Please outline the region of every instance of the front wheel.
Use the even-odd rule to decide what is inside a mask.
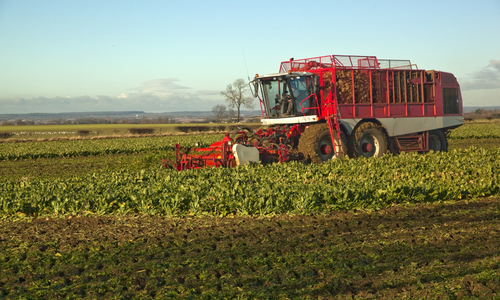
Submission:
[[[352,153],[354,157],[367,157],[365,158],[374,157],[381,157],[386,153],[388,144],[387,143],[387,139],[384,133],[379,125],[369,122],[362,124],[355,130],[351,136],[350,143]]]
[[[448,147],[448,143],[445,135],[443,131],[441,130],[433,130],[428,133],[429,149],[429,150],[433,150],[435,152],[446,152]]]
[[[308,162],[320,163],[337,157],[336,153],[340,151],[342,146],[342,152],[346,154],[346,143],[342,133],[341,136],[341,143],[335,142],[335,146],[332,141],[329,128],[327,123],[322,123],[318,124],[315,124],[308,126],[300,137],[298,146],[298,150]]]

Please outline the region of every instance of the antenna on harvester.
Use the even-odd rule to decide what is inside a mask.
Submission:
[[[240,44],[244,59],[245,66],[247,74],[248,79],[249,83],[251,81],[250,79],[248,70],[246,60],[245,54],[243,49],[242,44]]]

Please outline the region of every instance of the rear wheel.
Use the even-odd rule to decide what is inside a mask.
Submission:
[[[334,149],[334,144],[332,141],[329,128],[327,123],[322,123],[318,124],[315,124],[308,126],[300,137],[298,146],[298,150],[304,157],[308,161],[316,163],[320,163],[336,157],[336,152],[339,152],[341,145],[336,144]],[[346,154],[346,142],[342,134],[341,136],[343,151]]]
[[[448,147],[448,145],[446,137],[443,131],[441,130],[434,130],[427,133],[429,134],[428,139],[429,137],[429,150],[433,150],[435,152],[446,152]]]
[[[357,127],[351,136],[350,144],[352,153],[354,157],[381,157],[386,153],[388,145],[386,136],[379,125],[369,122],[361,124],[358,128]]]

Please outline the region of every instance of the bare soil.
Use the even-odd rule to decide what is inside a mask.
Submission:
[[[204,297],[216,295],[230,298],[243,294],[251,298],[283,298],[306,297],[326,299],[362,298],[397,299],[404,297],[441,299],[500,297],[500,199],[486,198],[477,201],[419,205],[405,207],[397,206],[375,212],[333,212],[327,215],[305,216],[198,218],[171,219],[145,216],[129,217],[93,217],[40,218],[29,221],[0,221],[0,294],[15,298],[30,295],[54,298],[79,297],[160,298],[166,295]]]

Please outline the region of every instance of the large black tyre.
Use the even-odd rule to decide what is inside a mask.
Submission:
[[[349,140],[350,148],[353,157],[367,157],[365,158],[374,157],[380,157],[384,155],[387,151],[388,147],[387,138],[385,134],[380,126],[375,123],[367,122],[362,124],[353,131]]]
[[[432,130],[434,131],[429,131],[428,136],[429,140],[429,150],[433,150],[435,152],[447,152],[448,148],[448,144],[446,136],[442,130]]]
[[[320,123],[308,126],[300,137],[298,145],[298,150],[308,162],[320,163],[336,157],[329,129],[327,123]],[[342,133],[341,135],[341,141],[344,154],[347,154],[346,142]],[[340,150],[340,145],[336,145],[336,150]]]

